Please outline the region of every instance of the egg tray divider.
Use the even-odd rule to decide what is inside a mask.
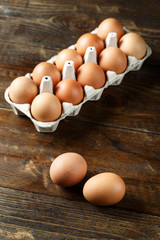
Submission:
[[[15,114],[20,116],[24,115],[28,117],[33,123],[37,131],[42,132],[53,132],[58,128],[59,122],[68,116],[76,116],[79,112],[83,104],[87,101],[94,101],[99,100],[104,90],[111,85],[119,85],[122,81],[126,73],[130,71],[138,71],[141,67],[145,60],[151,55],[152,51],[150,47],[146,44],[147,51],[145,56],[143,59],[139,60],[132,56],[128,56],[128,64],[127,68],[124,73],[118,74],[114,73],[116,72],[111,71],[107,71],[106,74],[107,80],[105,84],[102,88],[96,89],[90,86],[85,85],[84,90],[84,97],[82,102],[78,105],[74,105],[70,103],[64,102],[62,104],[62,113],[59,119],[55,121],[51,122],[42,122],[35,120],[32,116],[30,112],[30,104],[17,104],[11,101],[9,97],[9,86],[6,90],[4,96],[5,96],[5,100],[9,103]],[[76,80],[74,65],[73,61],[66,61],[62,73],[62,80],[69,78],[75,80]],[[41,82],[39,91],[40,93],[45,92],[49,92],[53,93],[52,79],[48,76],[44,76]],[[84,62],[92,62],[97,63],[96,48],[91,46],[87,48],[84,58]],[[117,47],[117,37],[116,33],[109,33],[106,39],[105,44],[106,42],[106,47],[113,46]],[[46,62],[54,63],[56,56],[54,56]],[[67,48],[74,49],[76,48],[76,43]],[[24,76],[31,78],[32,77],[30,73],[28,73]],[[97,28],[90,33],[97,34]],[[125,33],[130,31],[124,27]]]

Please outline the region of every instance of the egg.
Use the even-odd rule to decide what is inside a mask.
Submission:
[[[105,172],[96,175],[90,178],[85,184],[83,188],[83,194],[86,200],[93,204],[104,206],[112,205],[117,203],[124,197],[125,193],[125,184],[121,177],[114,173],[109,172]]]
[[[95,47],[97,52],[97,55],[101,54],[100,53],[104,48],[104,43],[102,39],[98,36],[96,35],[98,34],[87,33],[85,34],[84,34],[78,39],[76,44],[76,48],[78,52],[81,56],[84,56],[87,48],[93,46],[91,47]]]
[[[124,52],[119,49],[120,48],[114,47],[107,47],[109,48],[105,48],[101,53],[99,57],[99,64],[103,69],[105,71],[113,71],[117,73],[115,74],[119,74],[125,71],[127,67],[127,57]]]
[[[138,60],[143,58],[146,54],[147,49],[146,48],[146,44],[144,40],[141,36],[136,33],[133,33],[131,32],[126,34],[120,39],[119,43],[119,47],[126,55],[130,56],[134,56]]]
[[[35,120],[43,122],[49,122],[57,120],[60,117],[62,110],[61,104],[58,98],[54,95],[51,93],[45,92],[36,96],[33,101],[31,105],[31,114]]]
[[[60,51],[56,58],[55,63],[58,69],[62,72],[65,62],[66,61],[72,61],[74,62],[74,66],[75,70],[76,71],[83,62],[81,55],[75,50],[73,49],[62,49],[64,50]]]
[[[87,164],[85,160],[80,154],[72,152],[68,152],[60,155],[53,161],[50,167],[50,176],[53,182],[58,185],[64,187],[70,187],[75,185],[82,181],[82,180],[85,176],[87,171]]]
[[[99,24],[97,31],[97,35],[102,39],[105,40],[107,37],[108,33],[112,32],[116,32],[117,34],[117,40],[119,41],[120,38],[124,35],[124,31],[123,27],[119,21],[114,18],[108,18],[104,20]]]
[[[58,70],[54,64],[47,62],[42,62],[35,66],[35,68],[33,70],[32,75],[33,81],[37,84],[35,85],[40,86],[41,81],[44,76],[50,76],[52,79],[53,85],[53,89],[61,79],[61,74],[59,70]]]
[[[83,99],[83,90],[81,86],[77,81],[70,79],[65,79],[58,83],[55,89],[55,95],[58,97],[61,102],[65,102],[72,103],[74,105],[76,105],[80,103]]]
[[[94,87],[96,89],[103,87],[106,81],[105,73],[104,72],[102,68],[98,65],[97,64],[88,62],[82,65],[81,66],[78,70],[77,73],[77,80],[80,85],[84,87],[86,85]]]
[[[31,104],[31,103],[38,93],[38,89],[35,83],[31,79],[27,77],[21,76],[12,81],[12,82],[9,88],[9,96],[12,102],[19,104],[23,104],[27,103]]]

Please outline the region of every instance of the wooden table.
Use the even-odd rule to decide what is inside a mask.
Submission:
[[[89,1],[43,0],[18,0],[14,1],[0,0],[0,7],[0,239],[38,239],[42,240],[51,239],[117,239],[156,240],[160,239],[160,93],[159,68],[158,64],[160,59],[159,22],[159,1],[122,1],[114,0],[110,1],[94,0]],[[14,78],[32,71],[33,67],[39,62],[44,61],[75,42],[81,34],[91,31],[104,19],[110,17],[115,17],[129,29],[142,35],[153,51],[152,56],[147,60],[139,71],[131,72],[126,75],[120,86],[111,86],[105,90],[100,100],[95,102],[87,102],[76,117],[68,117],[62,122],[54,133],[40,133],[35,130],[34,126],[28,118],[15,116],[10,106],[4,99],[4,92]],[[83,184],[90,177],[105,170],[116,173],[122,177],[126,184],[126,194],[123,200],[114,206],[106,207],[95,206],[87,202],[83,197],[82,192]],[[67,189],[60,188],[52,183],[49,176],[49,167],[54,158],[63,153],[70,151],[81,153],[85,158],[88,165],[88,172],[83,182],[77,186]]]

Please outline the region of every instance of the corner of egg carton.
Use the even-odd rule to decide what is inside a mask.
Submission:
[[[125,72],[121,74],[116,74],[115,72],[109,71],[106,72],[107,80],[105,84],[102,88],[98,89],[94,89],[93,87],[89,86],[84,86],[84,97],[83,101],[79,104],[74,106],[70,103],[65,103],[67,102],[62,103],[63,112],[61,116],[58,120],[51,122],[41,122],[37,121],[31,116],[30,109],[30,104],[16,104],[11,101],[9,97],[9,86],[5,92],[5,97],[6,101],[10,104],[13,110],[16,115],[24,115],[28,116],[33,123],[35,127],[38,132],[54,132],[58,126],[60,121],[68,116],[74,116],[79,113],[82,106],[86,101],[90,100],[94,101],[98,100],[101,96],[105,88],[111,85],[119,85],[122,81],[126,73],[132,70],[133,71],[139,70],[145,60],[150,56],[152,52],[151,48],[147,44],[147,52],[145,57],[141,60],[137,60],[136,58],[129,56],[128,59],[128,66]],[[74,69],[74,63],[71,61],[66,61],[63,70],[62,75],[62,79],[70,78],[76,81],[76,77]],[[84,58],[84,62],[92,62],[97,63],[96,51],[95,47],[90,46],[86,51]],[[41,93],[45,91],[53,93],[52,81],[50,77],[45,76],[42,81],[40,87],[40,91]],[[116,39],[117,37],[115,33],[111,33],[106,40],[106,46],[117,46]],[[50,63],[55,63],[56,55],[46,61]],[[67,48],[74,49],[76,48],[76,43]],[[97,34],[97,28],[90,33]],[[24,76],[31,78],[31,74],[28,73]],[[124,27],[125,33],[130,31]]]
[[[146,44],[146,50],[147,48],[146,53],[146,55],[142,58],[144,59],[137,60],[136,58],[132,56],[128,56],[128,67],[127,67],[129,71],[136,71],[140,70],[140,69],[142,66],[144,62],[152,53],[152,51],[148,44]],[[124,26],[123,28],[125,32],[125,33],[129,33],[130,31],[129,29]]]
[[[129,56],[128,55],[129,67],[131,71],[136,71],[140,70],[140,69],[142,66],[144,62],[152,53],[152,51],[150,47],[146,44],[146,55],[142,58],[144,59],[137,60],[135,57]]]
[[[21,116],[25,116],[27,115],[28,117],[28,113],[30,108],[30,104],[17,104],[12,102],[9,96],[9,86],[5,91],[4,95],[6,102],[8,102],[10,105],[15,115]]]

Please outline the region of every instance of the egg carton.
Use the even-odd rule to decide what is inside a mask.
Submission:
[[[124,73],[118,74],[114,73],[116,72],[111,71],[107,71],[106,74],[107,80],[105,84],[102,88],[96,89],[90,86],[85,85],[84,90],[84,97],[82,102],[78,105],[74,105],[70,103],[64,102],[62,104],[62,113],[59,119],[55,121],[49,122],[42,122],[35,120],[32,116],[30,112],[30,104],[17,104],[11,101],[9,97],[9,86],[5,92],[5,99],[10,105],[16,115],[24,115],[28,117],[33,123],[37,131],[42,132],[54,132],[58,126],[60,121],[64,119],[68,116],[75,116],[79,113],[82,106],[86,101],[94,101],[99,100],[104,90],[111,85],[117,86],[121,83],[126,73],[130,71],[135,71],[139,70],[146,59],[151,55],[152,51],[150,47],[146,44],[147,51],[145,56],[143,59],[139,60],[132,56],[128,56],[128,64],[127,68]],[[66,61],[62,73],[62,80],[67,79],[71,79],[76,80],[76,76],[74,68],[74,61]],[[40,93],[45,92],[49,92],[53,93],[52,79],[48,76],[44,76],[41,82],[39,91]],[[94,46],[88,47],[84,56],[84,63],[89,62],[97,63],[97,59],[96,50]],[[113,46],[117,47],[117,33],[109,33],[105,41],[106,47]],[[57,55],[46,61],[53,64],[54,63]],[[74,49],[76,48],[76,43],[67,48]],[[24,76],[32,78],[32,74],[28,73]],[[90,33],[97,34],[97,28]],[[130,31],[124,27],[125,33]]]

